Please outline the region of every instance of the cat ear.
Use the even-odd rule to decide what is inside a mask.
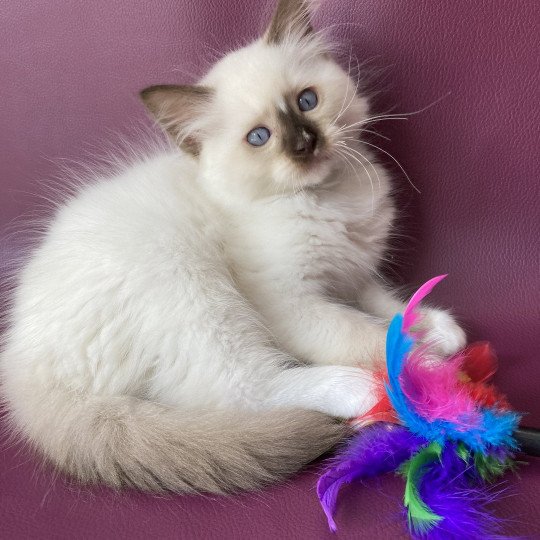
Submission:
[[[270,44],[278,44],[282,42],[292,34],[298,36],[306,36],[313,32],[310,20],[310,4],[314,3],[307,0],[278,0],[278,4],[269,27],[264,35],[265,41]]]
[[[168,133],[179,146],[192,155],[198,155],[200,151],[200,141],[196,127],[197,122],[206,110],[212,99],[213,91],[209,88],[202,86],[157,85],[144,89],[140,94],[141,99],[157,121]]]

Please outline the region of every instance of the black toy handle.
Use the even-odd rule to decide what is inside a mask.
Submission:
[[[533,456],[540,456],[540,429],[524,427],[519,427],[515,432],[515,437],[517,441],[521,451],[526,454]]]

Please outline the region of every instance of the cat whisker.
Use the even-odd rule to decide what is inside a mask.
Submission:
[[[412,116],[422,113],[436,105],[450,94],[450,92],[448,92],[431,103],[420,109],[414,111],[401,113],[395,113],[383,114],[377,115],[343,127],[344,129],[353,127],[353,126],[372,123],[379,121],[388,120],[405,120]]]
[[[341,107],[338,113],[331,123],[333,126],[338,121],[342,114],[348,94],[349,90],[349,84],[347,84],[346,90]],[[350,73],[352,55],[349,56],[348,72]]]
[[[449,95],[453,92],[449,91],[444,94],[432,102],[425,106],[417,110],[405,113],[397,113],[398,116],[410,117],[424,112],[430,109],[441,102],[441,101],[449,96]]]
[[[360,165],[362,165],[368,176],[370,182],[372,193],[372,212],[374,207],[374,185],[370,174],[366,166],[365,166],[357,155],[355,156],[352,149],[346,145],[341,145],[342,150],[347,152],[348,156],[356,160]],[[362,158],[366,160],[376,173],[378,181],[379,189],[380,187],[380,178],[375,168],[372,163],[368,160],[363,155],[358,152]]]
[[[417,115],[422,113],[430,109],[439,103],[452,93],[449,91],[432,102],[425,106],[421,108],[414,111],[398,113],[391,113],[378,115],[372,118],[383,118],[404,117],[409,117]]]
[[[351,97],[346,107],[344,107],[345,102],[348,96],[349,86],[350,86],[348,83],[342,106],[337,116],[331,121],[333,126],[345,113],[350,107],[354,101],[357,93],[360,81],[359,76],[356,79],[356,85]],[[350,54],[349,59],[348,74],[349,72],[349,79],[351,79],[350,75],[352,54]],[[357,68],[359,71],[359,63],[356,57],[355,58],[357,64]]]
[[[377,136],[388,141],[390,141],[392,140],[388,137],[384,135],[373,130],[365,129],[360,129],[360,131],[372,134]]]
[[[360,132],[365,133],[369,133],[380,137],[388,141],[391,141],[391,139],[373,130],[366,129],[362,128],[358,128],[357,131]],[[353,140],[358,141],[359,139],[358,137],[350,136],[346,136],[344,137],[340,137],[340,140]]]
[[[407,120],[407,118],[400,117],[396,116],[377,116],[379,117],[374,117],[366,119],[356,122],[352,124],[344,125],[338,129],[338,133],[345,133],[359,130],[358,126],[368,125],[375,122],[379,121],[392,120]]]
[[[348,148],[346,145],[342,146],[340,144],[340,149],[336,149],[337,152],[340,153],[349,164],[355,173],[358,180],[361,181],[357,171],[347,158],[346,156],[354,160],[359,164],[360,164],[366,173],[368,177],[370,183],[372,194],[372,199],[371,203],[372,209],[372,216],[374,213],[374,187],[372,179],[370,174],[368,170],[362,162],[353,154],[348,152]]]
[[[420,194],[421,192],[412,181],[407,173],[404,168],[395,157],[385,150],[374,144],[364,141],[362,141],[362,143],[375,148],[391,158],[397,165],[403,173],[409,183],[413,188],[416,191]]]
[[[354,102],[354,100],[357,94],[359,85],[359,78],[356,83],[356,85],[351,97],[345,108],[336,119],[333,123],[337,122],[348,110]]]
[[[381,187],[381,182],[380,177],[376,168],[370,160],[363,154],[358,150],[349,146],[344,143],[344,146],[346,146],[348,150],[356,154],[366,161],[370,165],[374,172],[376,176],[378,183],[379,191]]]

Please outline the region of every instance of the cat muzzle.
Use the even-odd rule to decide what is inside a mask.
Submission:
[[[298,132],[296,143],[294,149],[294,156],[298,158],[306,158],[314,154],[315,150],[317,146],[318,139],[317,134],[306,126],[302,126]]]

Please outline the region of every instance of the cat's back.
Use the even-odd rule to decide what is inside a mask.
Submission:
[[[129,384],[144,380],[142,373],[113,377],[107,370],[120,365],[116,360],[104,364],[102,360],[136,355],[131,346],[140,336],[143,341],[141,350],[150,345],[148,335],[162,337],[170,322],[163,313],[174,313],[177,309],[186,314],[198,283],[210,265],[217,266],[220,258],[219,219],[196,185],[196,165],[188,158],[173,154],[164,154],[139,162],[109,177],[96,177],[79,190],[78,194],[60,206],[41,242],[29,256],[18,277],[10,315],[11,323],[5,339],[5,349],[0,356],[0,366],[24,377],[26,366],[35,371],[45,358],[54,359],[40,368],[43,381],[54,374],[85,388],[95,385],[114,391],[124,391]]]
[[[114,243],[116,236],[121,236],[122,242],[134,235],[138,235],[140,241],[144,241],[145,232],[152,233],[158,229],[166,231],[170,228],[189,226],[192,221],[199,221],[207,219],[208,203],[203,197],[196,183],[196,164],[190,159],[178,153],[170,152],[142,159],[135,163],[122,167],[114,174],[93,177],[79,190],[78,194],[61,206],[51,224],[46,240],[49,240],[60,234],[105,235]],[[90,237],[86,236],[86,241],[91,241]]]
[[[95,265],[99,265],[99,256],[119,264],[123,261],[136,263],[156,255],[160,249],[177,247],[184,251],[191,246],[199,246],[204,237],[212,236],[215,213],[197,185],[196,180],[197,171],[195,162],[182,154],[173,152],[159,154],[122,167],[114,174],[91,177],[77,194],[59,207],[42,240],[30,260],[29,266],[43,258],[50,257],[65,263],[92,259]]]
[[[58,312],[70,305],[75,312],[86,302],[106,302],[106,290],[126,288],[134,293],[148,283],[176,274],[178,268],[202,267],[205,252],[214,256],[219,249],[219,219],[196,185],[196,165],[194,161],[177,153],[158,155],[125,167],[116,174],[91,178],[77,194],[59,207],[41,241],[32,252],[19,274],[14,305],[16,311],[34,314],[39,311],[54,317],[53,305]],[[58,307],[59,299],[63,300],[63,307]]]

